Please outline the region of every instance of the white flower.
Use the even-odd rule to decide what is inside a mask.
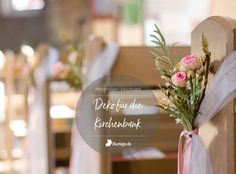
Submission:
[[[177,124],[182,123],[182,119],[178,118],[175,119],[176,123]]]
[[[168,99],[164,97],[162,99],[163,101],[167,101]]]
[[[188,87],[186,88],[190,90],[191,88],[190,82],[188,80],[187,85],[186,87]]]
[[[75,64],[77,60],[78,53],[75,51],[71,53],[68,58],[69,62]]]
[[[166,86],[170,86],[170,83],[168,82],[165,83]]]
[[[204,71],[204,67],[203,66],[195,72],[197,72],[197,74],[202,74]]]
[[[168,79],[166,76],[162,75],[161,78],[165,80],[169,80]]]

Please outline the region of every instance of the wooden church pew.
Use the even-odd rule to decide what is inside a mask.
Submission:
[[[204,142],[210,153],[213,169],[213,174],[235,174],[235,146],[236,148],[235,137],[236,133],[235,126],[235,103],[236,102],[232,101],[226,105],[216,116],[200,129],[200,134]],[[193,30],[192,35],[192,39],[191,52],[197,55],[201,55],[201,43],[200,41],[202,32],[206,36],[209,42],[210,50],[212,53],[212,70],[215,72],[225,57],[235,50],[236,46],[236,21],[232,19],[216,16],[208,18],[201,23]]]
[[[157,87],[161,80],[159,72],[156,69],[154,61],[148,47],[121,47],[119,52],[118,57],[111,71],[111,75],[127,75],[135,78],[144,83],[142,87],[157,90]],[[120,173],[133,174],[143,174],[148,171],[149,174],[160,173],[168,173],[172,174],[176,173],[177,162],[176,158],[172,159],[158,159],[136,160],[114,161],[112,163],[112,158],[105,157],[104,159],[103,165],[106,169],[104,174],[116,174]],[[180,125],[176,125],[176,123],[166,114],[159,114],[153,117],[159,118],[161,120],[158,126],[152,131],[158,131],[158,136],[154,138],[150,146],[155,147],[166,153],[171,152],[177,152],[177,146],[179,135],[182,129]],[[189,47],[174,47],[172,52],[172,56],[180,59],[184,56],[191,53]],[[153,123],[152,118],[145,117],[150,120],[150,124]],[[133,86],[137,86],[137,84],[133,84]],[[123,88],[124,87],[128,84],[124,84]]]

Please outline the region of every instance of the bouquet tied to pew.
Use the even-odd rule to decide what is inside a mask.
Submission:
[[[81,83],[82,81],[82,75],[81,70],[82,60],[84,53],[83,45],[81,44],[80,40],[73,42],[73,41],[69,39],[68,35],[66,33],[62,32],[63,33],[60,33],[62,39],[65,44],[65,48],[66,52],[65,56],[61,56],[61,60],[60,60],[52,67],[53,77],[60,80],[64,80],[68,83],[71,88],[76,89],[80,89],[82,85]]]
[[[159,28],[155,25],[154,33],[150,35],[153,43],[159,46],[150,50],[154,57],[156,68],[160,71],[161,77],[164,81],[164,85],[159,85],[160,89],[161,89],[165,96],[158,104],[158,108],[159,107],[168,113],[177,121],[175,122],[182,124],[185,130],[190,131],[194,130],[198,127],[195,124],[195,120],[199,112],[200,106],[205,95],[205,92],[208,81],[208,76],[210,68],[210,62],[211,54],[208,48],[208,42],[205,36],[202,33],[202,50],[204,54],[203,56],[187,55],[180,60],[180,61],[176,63],[176,59],[171,58],[171,49],[176,43],[170,46],[167,46],[166,41]]]

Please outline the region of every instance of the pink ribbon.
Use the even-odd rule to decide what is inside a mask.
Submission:
[[[192,135],[197,135],[198,133],[198,129],[194,129],[196,130],[188,131],[186,130],[182,131],[179,139],[178,152],[178,174],[190,174],[190,162],[191,158],[192,144]],[[183,140],[184,136],[186,140],[185,139],[184,149],[183,147],[183,143],[182,145]]]

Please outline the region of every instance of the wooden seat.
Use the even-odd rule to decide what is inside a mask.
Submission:
[[[145,85],[150,87],[153,86],[157,86],[158,84],[161,80],[159,72],[156,69],[154,61],[148,47],[121,47],[119,52],[118,57],[112,69],[112,75],[120,74],[127,75],[128,75],[137,79],[144,83]],[[172,56],[179,58],[180,58],[190,53],[190,48],[188,47],[174,47],[172,51]]]
[[[113,163],[113,167],[112,174],[176,174],[177,168],[177,160],[172,158],[173,159],[153,159],[139,160],[127,161],[115,162]]]

